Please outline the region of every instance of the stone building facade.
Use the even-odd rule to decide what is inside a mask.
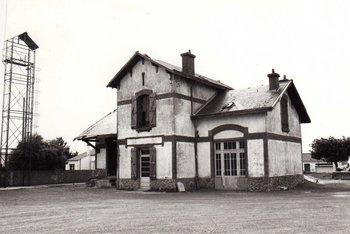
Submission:
[[[93,140],[97,149],[97,160],[114,161],[117,185],[121,189],[176,190],[176,182],[182,182],[187,189],[209,188],[260,191],[272,190],[282,186],[293,187],[302,181],[302,164],[301,123],[309,123],[310,119],[292,80],[280,79],[278,74],[273,71],[268,76],[268,84],[248,89],[236,90],[226,85],[195,73],[195,57],[190,51],[182,54],[182,68],[178,67],[136,52],[109,83],[108,87],[117,89],[118,108],[114,113],[117,117],[115,134],[90,135],[85,132],[76,138],[91,144]]]

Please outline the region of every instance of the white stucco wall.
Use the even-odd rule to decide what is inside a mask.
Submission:
[[[172,177],[172,144],[171,142],[168,142],[164,143],[164,146],[159,145],[155,146],[156,150],[157,178],[158,179],[171,179]]]
[[[274,140],[268,140],[269,167],[269,176],[271,177],[275,176],[294,175],[302,174],[302,164],[301,147],[301,143],[287,142],[280,141]]]
[[[194,147],[194,143],[177,142],[177,177],[180,178],[194,178],[195,176],[195,166]]]
[[[263,177],[264,175],[264,153],[263,142],[262,138],[257,140],[249,140],[247,141],[248,159],[248,169],[249,177]]]
[[[119,147],[119,162],[120,164],[119,171],[120,169],[119,176],[122,179],[130,179],[131,177],[131,147],[126,148],[125,146],[121,145]]]
[[[155,92],[162,93],[168,93],[172,90],[172,86],[169,74],[168,74],[164,68],[160,67],[158,69],[158,74],[156,71],[156,67],[152,65],[149,61],[145,60],[144,65],[140,60],[132,69],[132,77],[128,72],[120,82],[120,89],[118,92],[118,101],[130,99],[137,91],[144,89],[150,89]],[[143,71],[145,74],[145,82],[142,86],[142,75]]]
[[[208,142],[201,142],[197,144],[197,146],[198,152],[197,150],[198,158],[198,176],[202,178],[209,177],[211,176],[211,168],[210,149],[210,143]]]
[[[130,137],[138,137],[154,135],[159,135],[163,134],[166,135],[170,135],[174,133],[174,126],[173,121],[174,117],[173,98],[163,99],[157,100],[156,117],[156,127],[152,127],[151,131],[138,132],[134,129],[131,128],[131,104],[127,104],[118,106],[118,139],[122,139]]]
[[[96,166],[97,164],[97,169],[106,169],[106,148],[101,148],[99,153],[97,153],[96,159],[97,163]]]
[[[175,99],[175,134],[179,135],[190,136],[194,136],[194,132],[195,132],[193,123],[191,120],[191,103],[189,100],[177,99],[179,98]]]
[[[88,156],[83,158],[80,160],[80,170],[90,170],[91,168],[90,169],[91,163],[91,158],[92,157]]]
[[[222,131],[214,135],[213,138],[216,140],[232,138],[238,138],[242,137],[243,139],[244,134],[242,132],[234,130],[226,130]]]
[[[248,127],[248,129],[249,133],[258,132],[265,132],[265,115],[264,113],[262,114],[252,114],[248,116],[234,116],[215,118],[207,118],[198,120],[198,126],[197,128],[199,132],[199,136],[208,136],[208,131],[213,129],[221,125],[228,124],[234,124],[239,125],[243,127]]]

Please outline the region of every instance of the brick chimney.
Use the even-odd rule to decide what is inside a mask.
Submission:
[[[278,90],[279,86],[279,79],[280,75],[277,73],[275,73],[274,69],[272,69],[272,73],[271,73],[267,75],[269,79],[269,90]]]
[[[195,69],[194,60],[196,56],[192,54],[190,50],[189,51],[181,54],[182,58],[182,72],[193,75],[195,75]]]

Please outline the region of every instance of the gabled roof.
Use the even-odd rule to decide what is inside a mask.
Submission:
[[[82,159],[83,158],[88,156],[86,151],[85,153],[84,151],[84,153],[78,155],[67,160],[65,161],[78,161]]]
[[[176,75],[201,83],[217,88],[223,90],[231,90],[232,88],[220,82],[198,74],[192,75],[185,73],[183,73],[181,68],[162,61],[153,59],[148,56],[149,55],[143,54],[142,54],[137,51],[112,79],[108,84],[107,87],[116,88],[119,86],[120,81],[132,68],[140,59],[142,59],[150,61],[153,65],[162,67],[166,69],[169,73]]]
[[[311,153],[303,153],[302,156],[302,161],[305,162],[325,162],[322,160],[318,160],[311,157]]]
[[[97,136],[110,135],[116,135],[117,133],[116,127],[117,121],[117,114],[115,109],[113,112],[111,112],[81,133],[78,137],[74,138],[74,140],[87,140],[96,138]]]
[[[39,48],[37,44],[30,38],[27,32],[25,32],[21,34],[18,37],[32,50],[37,50],[35,49]]]
[[[286,91],[290,97],[292,102],[298,113],[301,123],[310,123],[311,121],[292,80],[281,80],[279,83],[279,89],[276,91],[269,91],[269,85],[265,85],[246,89],[223,91],[218,94],[210,100],[194,114],[193,118],[223,115],[240,115],[244,114],[265,112],[273,109],[273,108]]]

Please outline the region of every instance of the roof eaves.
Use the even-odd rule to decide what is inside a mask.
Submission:
[[[107,87],[116,88],[118,85],[119,80],[125,75],[130,68],[132,63],[132,66],[137,62],[139,58],[137,57],[143,57],[142,54],[139,53],[139,51],[136,51],[133,56],[129,59],[127,63],[124,64],[124,65],[117,73],[108,84]]]
[[[73,139],[73,141],[78,140],[83,140],[81,141],[87,140],[87,141],[91,140],[89,141],[96,139],[97,135],[93,136],[86,137],[89,135],[87,134],[82,135],[82,133],[86,132],[90,129],[91,129],[108,116],[112,114],[116,111],[118,110],[116,109],[114,110],[103,117],[97,121],[93,124],[91,125],[78,136]],[[118,135],[116,134],[104,134],[107,135]]]
[[[240,110],[224,112],[215,113],[201,114],[193,116],[192,115],[192,119],[207,118],[216,117],[221,116],[219,117],[228,116],[235,116],[251,114],[255,114],[267,112],[272,110],[272,107],[264,107],[262,108],[256,108],[252,109]]]
[[[304,105],[296,88],[294,84],[295,83],[291,83],[290,87],[287,91],[290,96],[295,96],[291,100],[293,104],[297,110],[299,114],[300,119],[300,123],[311,123],[311,120]]]
[[[148,56],[147,54],[142,54],[138,52],[140,51],[136,51],[135,53],[128,61],[118,72],[112,79],[108,84],[107,87],[115,88],[117,87],[119,82],[125,75],[130,69],[131,67],[135,65],[140,58],[144,59],[149,61],[154,65],[162,67],[166,70],[171,73],[173,73],[173,70],[168,68],[165,66],[159,63],[153,59]]]
[[[218,96],[218,93],[216,93],[211,97],[209,98],[207,102],[202,105],[193,115],[194,116],[195,116],[203,110],[206,106],[210,104],[212,100]]]
[[[31,38],[28,34],[29,33],[25,32],[17,36],[32,50],[35,50],[39,48],[39,47]]]
[[[174,69],[174,70],[171,71],[176,75],[192,80],[217,88],[223,90],[232,90],[233,88],[223,84],[219,84],[211,82],[203,77],[203,79],[201,79],[193,75],[188,74],[181,72],[178,71]]]

